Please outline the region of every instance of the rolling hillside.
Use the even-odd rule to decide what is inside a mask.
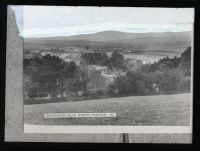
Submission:
[[[148,96],[134,96],[118,98],[104,99],[98,100],[78,101],[43,104],[29,105],[24,105],[24,120],[25,124],[48,125],[117,125],[154,126],[189,126],[190,122],[190,93],[183,94],[166,95]],[[44,113],[115,113],[118,115],[112,118],[66,118],[48,119],[44,119]]]
[[[183,52],[187,47],[191,45],[191,32],[175,32],[153,33],[128,33],[116,31],[102,31],[104,32],[99,32],[94,34],[80,35],[71,36],[59,37],[45,37],[29,38],[25,38],[25,47],[32,47],[36,45],[38,46],[49,47],[73,47],[84,48],[88,46],[93,49],[98,48],[120,48],[133,49],[139,51],[174,51]]]

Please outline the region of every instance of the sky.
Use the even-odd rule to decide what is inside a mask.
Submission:
[[[124,7],[93,7],[77,6],[79,7],[69,6],[17,6],[11,5],[14,10],[17,18],[17,22],[20,32],[21,36],[28,37],[44,37],[63,36],[67,36],[83,34],[90,34],[94,33],[108,30],[112,30],[124,32],[138,33],[151,32],[173,32],[190,31],[193,29],[194,15],[194,8],[164,8]]]

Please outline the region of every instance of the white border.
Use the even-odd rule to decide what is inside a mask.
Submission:
[[[25,124],[24,127],[24,133],[192,133],[192,128],[189,126],[60,126],[34,125]]]

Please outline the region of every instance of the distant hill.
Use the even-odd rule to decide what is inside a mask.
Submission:
[[[100,32],[92,34],[78,35],[72,36],[50,37],[27,38],[25,38],[25,46],[32,46],[36,44],[41,45],[39,46],[54,47],[66,47],[70,46],[74,47],[83,48],[89,46],[89,48],[122,48],[133,49],[139,51],[174,51],[183,52],[187,47],[191,45],[191,32],[178,32],[148,33],[130,33],[115,31],[102,31],[104,32]]]

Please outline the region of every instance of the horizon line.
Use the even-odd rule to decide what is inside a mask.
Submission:
[[[67,37],[76,36],[85,35],[89,35],[105,32],[118,32],[125,33],[130,34],[128,33],[133,34],[142,34],[155,33],[159,33],[157,34],[162,33],[179,33],[188,32],[192,32],[192,30],[178,31],[160,31],[152,32],[154,31],[150,32],[127,32],[116,30],[103,30],[101,31],[89,33],[77,34],[67,35],[47,36],[22,36],[24,35],[20,34],[21,37],[26,38],[46,38],[61,37]]]

